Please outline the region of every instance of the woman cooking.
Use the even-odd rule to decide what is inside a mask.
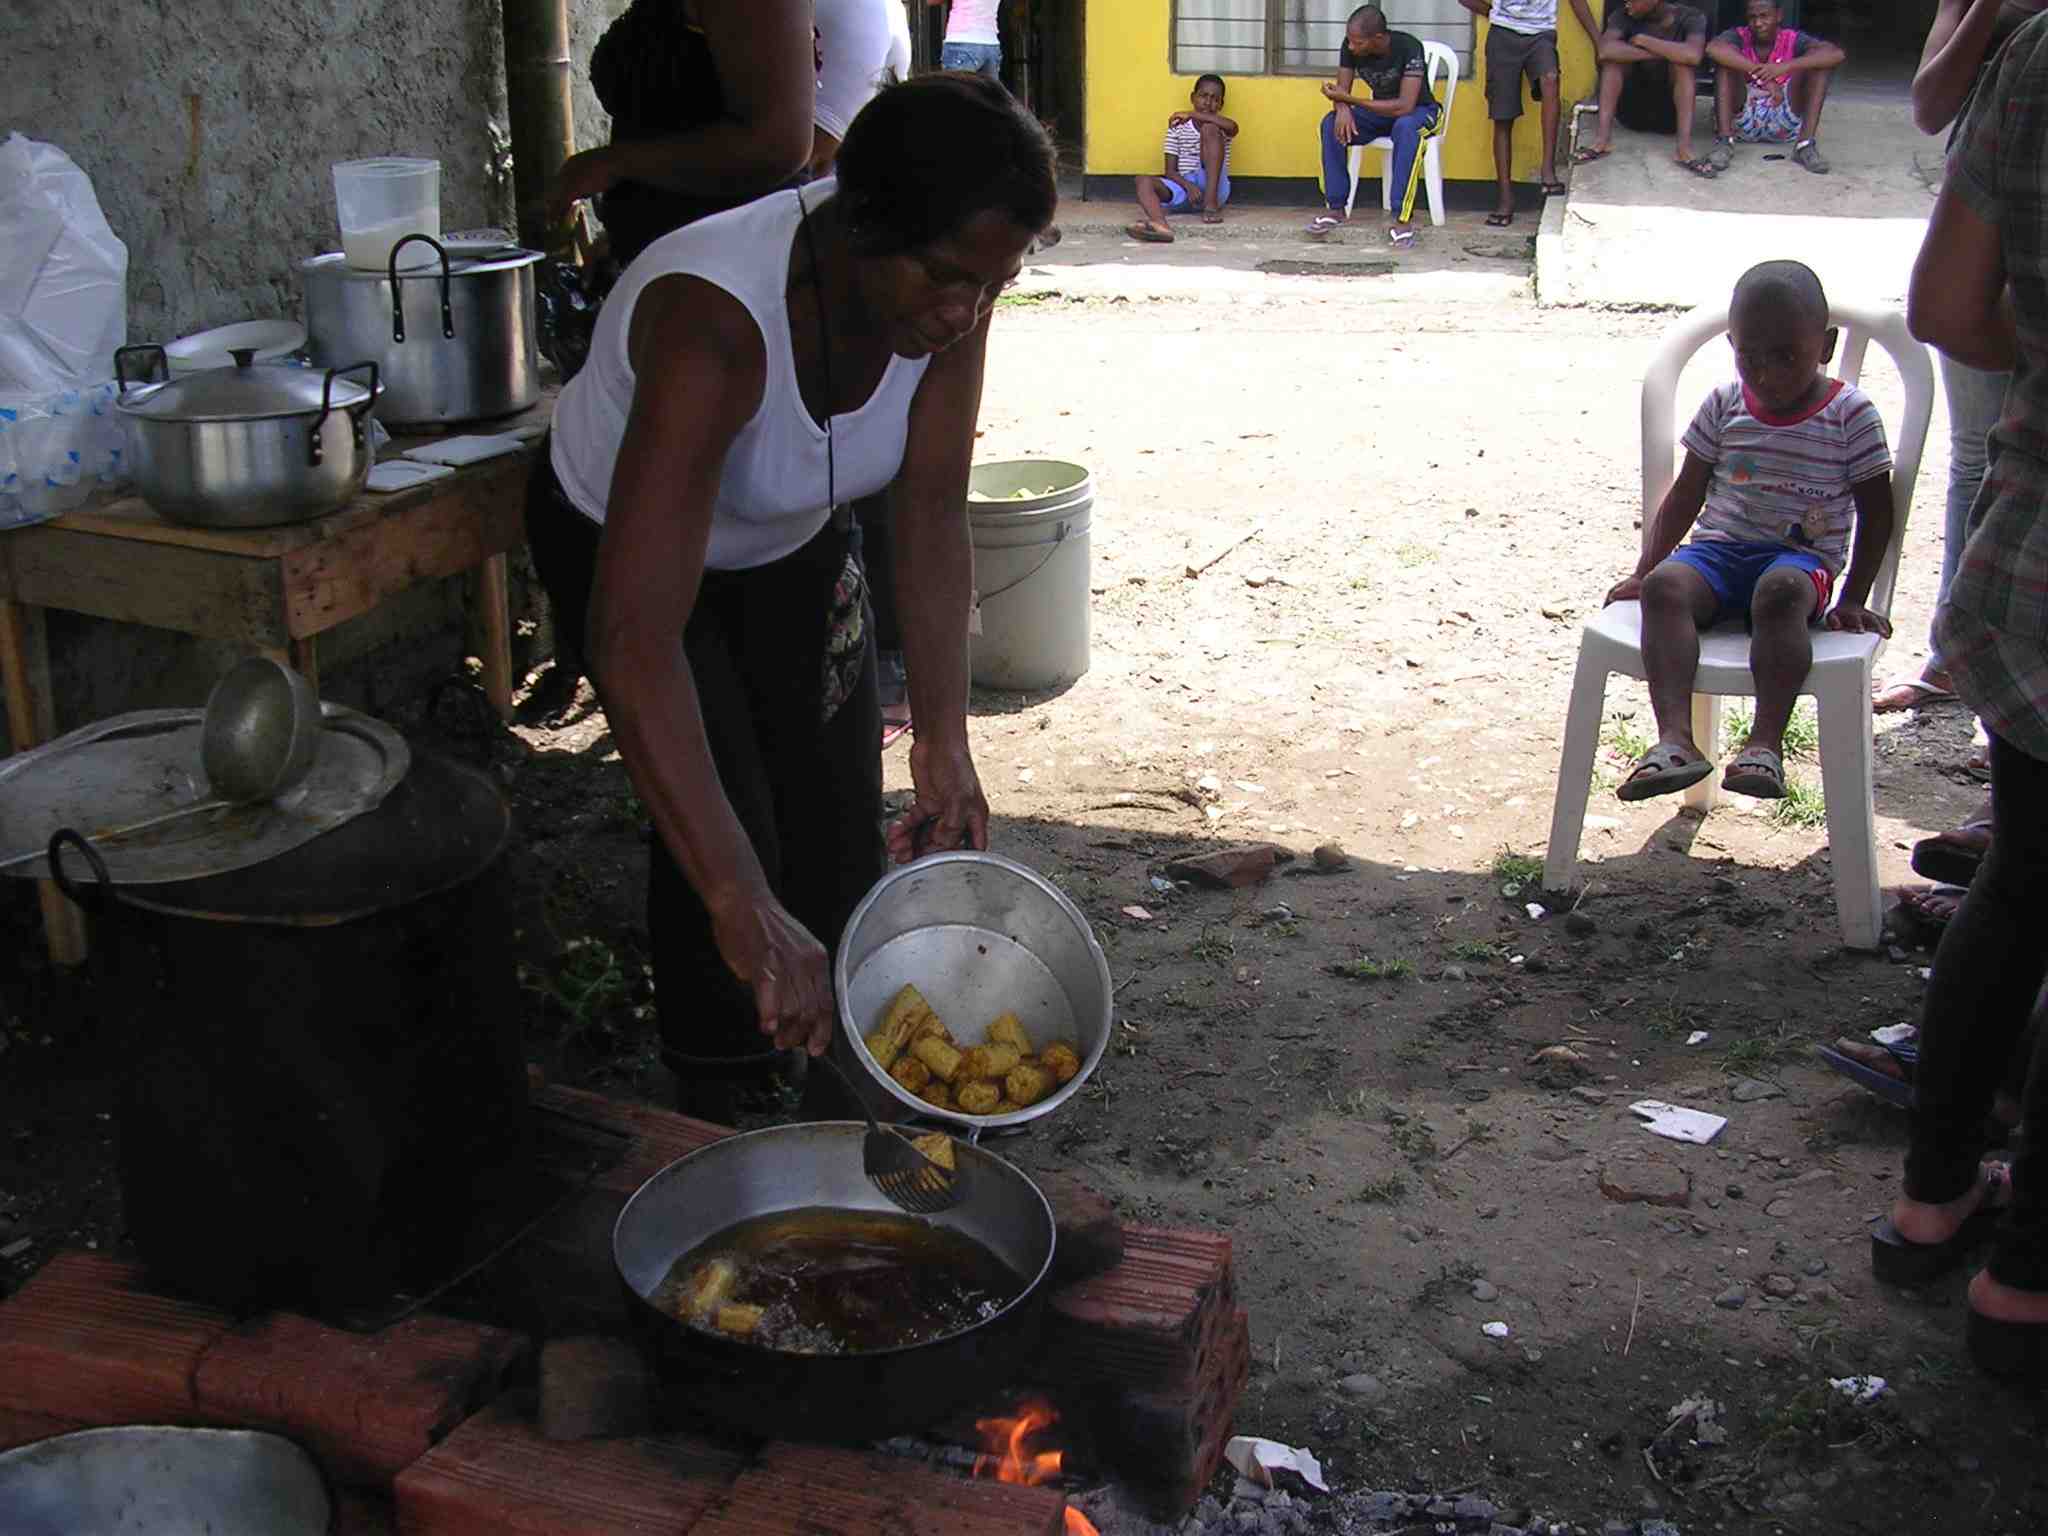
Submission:
[[[655,827],[648,919],[665,1056],[679,1077],[685,1111],[728,1122],[739,1092],[770,1085],[776,1049],[825,1050],[835,1017],[827,947],[883,868],[876,676],[861,567],[851,550],[850,501],[887,489],[894,507],[901,624],[921,729],[910,758],[916,803],[888,832],[889,852],[986,846],[988,811],[965,740],[966,634],[972,575],[965,498],[992,305],[1056,207],[1053,152],[1044,131],[993,81],[938,73],[885,89],[853,121],[837,156],[838,178],[770,196],[657,239],[623,276],[601,313],[588,364],[564,390],[528,509],[530,543],[561,629],[581,634],[613,735]]]

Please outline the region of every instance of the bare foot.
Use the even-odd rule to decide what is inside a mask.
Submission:
[[[1987,1268],[1973,1276],[1968,1289],[1968,1300],[1972,1310],[1985,1317],[1999,1321],[2038,1325],[2048,1324],[2048,1292],[2023,1291],[1994,1280]]]
[[[1206,208],[1201,212],[1202,223],[1214,225],[1224,223],[1224,216],[1219,208]]]
[[[1967,1219],[1989,1199],[2003,1204],[2009,1171],[2004,1164],[1992,1162],[1980,1169],[1980,1177],[1965,1194],[1951,1201],[1939,1204],[1929,1204],[1911,1200],[1902,1195],[1895,1200],[1891,1213],[1891,1221],[1898,1234],[1908,1242],[1918,1244],[1938,1244],[1952,1238]]]

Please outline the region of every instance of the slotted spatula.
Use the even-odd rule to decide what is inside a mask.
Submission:
[[[844,1071],[828,1056],[813,1058],[830,1068],[861,1107],[869,1126],[863,1141],[863,1160],[865,1176],[891,1203],[913,1214],[932,1214],[954,1207],[964,1196],[963,1180],[957,1170],[948,1170],[931,1160],[900,1132],[880,1125],[863,1097]]]

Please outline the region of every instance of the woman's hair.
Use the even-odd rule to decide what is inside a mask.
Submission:
[[[1045,130],[1001,85],[978,74],[951,71],[923,74],[884,88],[855,116],[838,151],[835,168],[849,226],[858,247],[869,254],[884,254],[928,245],[954,233],[979,214],[994,210],[1034,234],[1050,223],[1057,207],[1054,148]]]

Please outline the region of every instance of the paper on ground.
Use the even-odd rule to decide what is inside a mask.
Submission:
[[[1225,1447],[1225,1459],[1242,1475],[1268,1488],[1272,1487],[1272,1473],[1276,1470],[1292,1470],[1320,1492],[1329,1492],[1319,1462],[1312,1452],[1258,1437],[1234,1436]]]
[[[1692,1144],[1705,1145],[1714,1140],[1727,1125],[1726,1117],[1672,1105],[1660,1101],[1646,1100],[1629,1105],[1630,1110],[1647,1121],[1646,1129],[1662,1137]]]

